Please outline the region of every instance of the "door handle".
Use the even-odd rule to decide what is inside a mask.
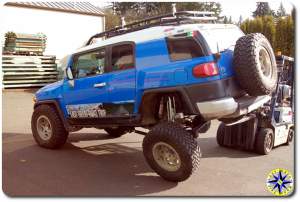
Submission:
[[[94,84],[95,89],[96,88],[105,87],[106,85],[106,83],[104,81],[103,83],[100,83]]]

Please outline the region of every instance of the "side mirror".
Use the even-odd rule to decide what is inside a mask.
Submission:
[[[73,80],[74,78],[73,79],[73,74],[71,69],[72,68],[68,67],[66,69],[66,75],[68,79],[69,80]]]
[[[74,87],[74,79],[72,71],[70,67],[67,67],[66,70],[66,76],[68,80],[68,82],[71,87]]]

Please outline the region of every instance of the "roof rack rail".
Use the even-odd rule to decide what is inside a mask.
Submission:
[[[120,35],[152,27],[157,26],[176,25],[189,23],[202,21],[203,22],[209,22],[216,23],[217,19],[218,18],[214,16],[215,12],[199,11],[178,11],[180,12],[176,12],[168,14],[151,17],[122,26],[119,26],[104,32],[96,34],[91,37],[90,38],[86,44],[86,45],[90,45],[93,40],[93,39],[102,37],[109,38]]]

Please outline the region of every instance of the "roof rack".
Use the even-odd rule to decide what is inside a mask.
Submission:
[[[152,27],[157,26],[176,25],[190,23],[199,22],[209,22],[216,23],[217,19],[218,18],[214,16],[215,12],[199,11],[179,11],[181,12],[176,12],[168,14],[147,18],[143,20],[137,21],[123,26],[119,26],[104,32],[96,34],[91,37],[90,38],[86,44],[86,45],[90,45],[93,39],[102,37],[109,38],[120,35]]]

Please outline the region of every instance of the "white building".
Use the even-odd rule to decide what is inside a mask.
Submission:
[[[0,17],[1,41],[4,41],[4,35],[6,32],[11,31],[18,33],[24,33],[33,34],[42,33],[47,36],[47,45],[44,54],[47,55],[55,55],[59,59],[80,47],[94,34],[104,31],[105,25],[105,19],[104,15],[99,8],[88,2],[9,2],[0,8]]]

